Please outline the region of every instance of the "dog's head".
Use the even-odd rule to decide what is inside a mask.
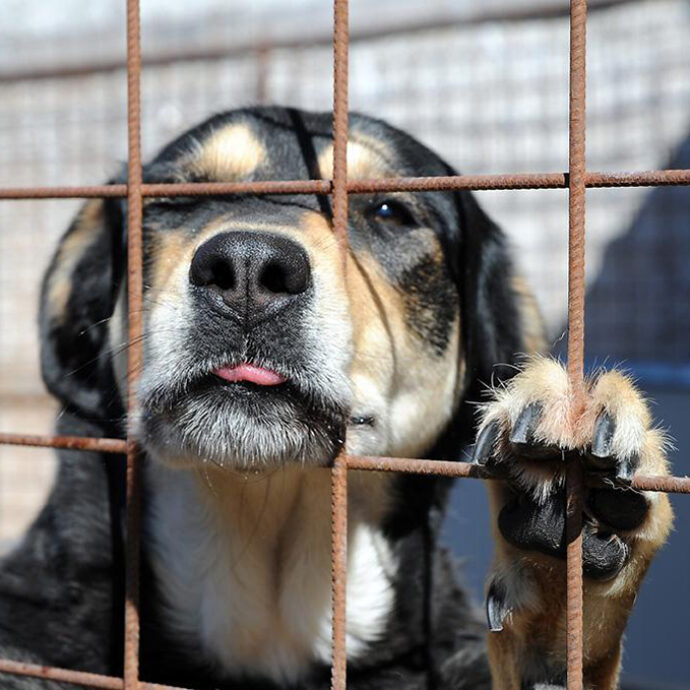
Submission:
[[[144,206],[144,360],[137,396],[137,428],[146,450],[167,463],[188,465],[203,462],[244,469],[287,463],[322,464],[335,455],[347,429],[350,452],[411,456],[429,452],[442,436],[457,427],[462,402],[480,381],[489,382],[497,365],[512,363],[516,352],[526,349],[525,334],[536,317],[525,318],[528,299],[517,292],[501,234],[467,192],[352,194],[349,200],[349,250],[344,271],[332,227],[329,198],[309,195],[150,198]],[[43,374],[51,391],[82,414],[103,419],[117,415],[125,392],[127,324],[125,272],[125,201],[89,201],[62,240],[44,283],[41,317]],[[239,110],[214,117],[169,144],[143,172],[147,182],[218,181],[330,178],[332,174],[332,116],[275,108]],[[409,136],[377,120],[353,114],[349,130],[348,173],[351,178],[446,175],[452,172],[442,160]]]

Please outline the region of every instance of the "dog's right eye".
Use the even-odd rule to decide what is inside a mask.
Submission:
[[[202,199],[198,197],[178,196],[180,197],[157,197],[146,203],[146,209],[181,211],[185,211],[193,209],[201,203]]]

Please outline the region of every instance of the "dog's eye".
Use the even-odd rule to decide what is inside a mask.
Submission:
[[[369,215],[376,220],[389,224],[394,224],[404,226],[414,225],[414,217],[410,210],[402,203],[396,200],[388,199],[377,203],[371,206]]]
[[[178,197],[157,197],[146,203],[146,208],[149,209],[163,210],[184,211],[192,210],[198,206],[201,203],[202,199],[198,197],[188,197],[180,196]]]

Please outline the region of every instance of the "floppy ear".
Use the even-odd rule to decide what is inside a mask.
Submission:
[[[460,191],[459,197],[460,233],[457,272],[461,302],[461,320],[466,372],[465,399],[471,403],[481,400],[486,386],[509,378],[516,373],[515,365],[519,363],[521,355],[542,352],[546,349],[543,322],[534,298],[524,282],[516,275],[510,258],[505,235],[480,207],[474,195],[467,191]],[[466,425],[473,429],[474,424]]]
[[[111,199],[101,200],[94,199],[87,202],[61,240],[43,281],[40,310],[41,362],[43,378],[48,388],[65,406],[83,417],[104,421],[121,415],[121,406],[108,349],[108,322],[113,313],[118,289],[124,267],[124,227],[120,201]]]

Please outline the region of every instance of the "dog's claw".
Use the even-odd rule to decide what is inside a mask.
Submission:
[[[615,459],[611,457],[612,449],[612,442],[615,430],[615,424],[613,418],[605,411],[599,414],[595,423],[591,448],[591,453],[593,464],[602,469],[607,469],[611,467],[615,464]]]
[[[516,444],[528,444],[534,442],[534,432],[541,419],[543,411],[542,403],[536,402],[528,405],[522,410],[516,421],[510,436],[511,443]]]
[[[615,430],[615,425],[613,419],[609,413],[605,411],[599,414],[595,423],[591,451],[594,456],[601,458],[606,458],[611,455],[612,441]]]
[[[476,442],[472,458],[472,463],[483,466],[486,465],[493,453],[495,445],[501,430],[499,420],[494,420],[485,426],[481,431]]]
[[[488,627],[491,632],[501,632],[503,629],[503,624],[510,610],[505,601],[505,592],[502,586],[495,581],[493,581],[490,586],[487,594],[486,603],[486,611]]]
[[[614,420],[608,412],[604,411],[599,414],[595,422],[591,446],[587,455],[587,460],[592,469],[612,474],[615,472],[615,477],[620,483],[630,485],[639,464],[639,457],[635,454],[622,459],[616,456],[613,449],[613,439],[616,426]]]

